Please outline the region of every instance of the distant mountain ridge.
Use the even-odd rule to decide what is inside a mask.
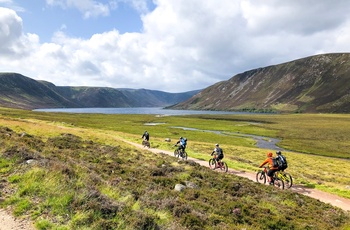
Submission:
[[[104,87],[80,87],[58,86],[46,81],[37,81],[17,73],[0,73],[0,106],[6,107],[26,109],[51,108],[75,108],[98,107],[102,108],[113,107],[163,107],[178,103],[188,99],[200,91],[198,90],[181,93],[169,93],[155,90],[139,89],[120,89]]]
[[[336,53],[334,54],[325,54],[308,57],[281,64],[251,70],[234,76],[227,81],[223,81],[206,88],[193,97],[170,108],[181,109],[216,110],[245,111],[291,112],[320,113],[350,113],[350,53]]]

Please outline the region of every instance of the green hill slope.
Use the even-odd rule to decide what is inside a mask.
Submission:
[[[340,53],[338,54],[326,54],[313,56],[277,65],[251,70],[237,75],[226,81],[220,82],[203,90],[198,94],[186,101],[179,104],[171,108],[180,109],[191,109],[255,111],[303,112],[342,113],[350,113],[350,53]]]
[[[58,86],[46,81],[36,81],[20,74],[12,73],[0,73],[0,106],[14,108],[28,109],[49,108],[78,108],[85,107],[90,108],[97,107],[101,108],[114,107],[162,107],[171,105],[186,100],[199,91],[193,91],[181,93],[170,93],[159,91],[143,89],[119,89],[104,87],[80,87]]]

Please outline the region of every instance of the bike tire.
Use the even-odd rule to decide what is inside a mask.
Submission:
[[[283,180],[282,180],[278,178],[274,178],[274,187],[278,188],[282,190],[284,189],[284,184]]]
[[[287,189],[291,188],[293,184],[293,180],[291,175],[288,173],[283,173],[284,179],[285,184],[284,184]]]
[[[174,152],[174,157],[178,157],[179,155],[177,148]]]
[[[216,160],[212,159],[210,159],[209,162],[209,166],[211,169],[215,169],[216,167]]]
[[[256,181],[259,183],[265,184],[266,182],[266,176],[264,171],[258,171],[256,175]]]
[[[222,162],[222,165],[221,170],[225,171],[223,172],[228,172],[228,166],[226,162]]]
[[[142,142],[143,147],[147,147],[150,148],[150,143],[148,141],[144,140]]]
[[[182,153],[182,158],[183,160],[187,160],[188,155],[187,154],[185,151]]]

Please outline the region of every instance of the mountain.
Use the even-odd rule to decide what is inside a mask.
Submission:
[[[203,90],[193,97],[170,108],[181,109],[216,110],[245,111],[291,112],[320,113],[350,113],[350,53],[332,53],[312,56],[277,65],[270,66],[263,68],[254,69],[234,76],[228,80],[217,83]]]
[[[160,91],[143,89],[119,89],[104,87],[78,87],[58,86],[46,81],[37,81],[17,73],[0,73],[0,106],[25,109],[50,108],[71,108],[98,107],[102,108],[111,107],[162,107],[172,105],[188,99],[200,91],[200,90],[181,93],[169,93]]]

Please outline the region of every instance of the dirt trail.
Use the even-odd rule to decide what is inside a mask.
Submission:
[[[319,200],[325,203],[328,203],[332,205],[340,208],[346,211],[350,211],[350,199],[346,199],[338,196],[321,191],[314,189],[307,188],[299,185],[293,185],[292,190],[298,193],[306,195]],[[35,229],[31,222],[27,220],[22,220],[14,218],[11,214],[4,210],[0,209],[0,230],[33,230]],[[124,141],[138,148],[141,148],[147,150],[156,154],[162,153],[167,154],[173,156],[173,152],[151,148],[145,148],[140,144],[138,144],[128,141]],[[228,173],[235,174],[235,175],[247,178],[255,182],[255,173],[240,171],[229,169]],[[188,160],[191,160],[203,166],[208,167],[208,161],[199,160],[194,158],[188,157]]]
[[[325,203],[328,203],[332,205],[340,208],[346,211],[350,211],[350,199],[343,198],[338,196],[315,189],[309,188],[299,185],[293,185],[291,189],[291,190],[296,192],[319,200]],[[235,174],[235,175],[247,178],[253,181],[256,181],[256,174],[254,173],[229,169],[228,173]],[[173,152],[169,151],[167,151],[151,148],[149,149],[145,148],[140,144],[136,144],[132,142],[126,141],[128,143],[136,147],[146,149],[154,153],[164,153],[173,156]],[[194,158],[188,157],[188,160],[193,160],[193,161],[198,163],[203,166],[208,167],[209,167],[208,163],[207,161],[199,160]]]
[[[30,221],[26,220],[17,219],[15,218],[10,214],[7,211],[0,209],[0,230],[33,230],[35,229],[31,223]]]

